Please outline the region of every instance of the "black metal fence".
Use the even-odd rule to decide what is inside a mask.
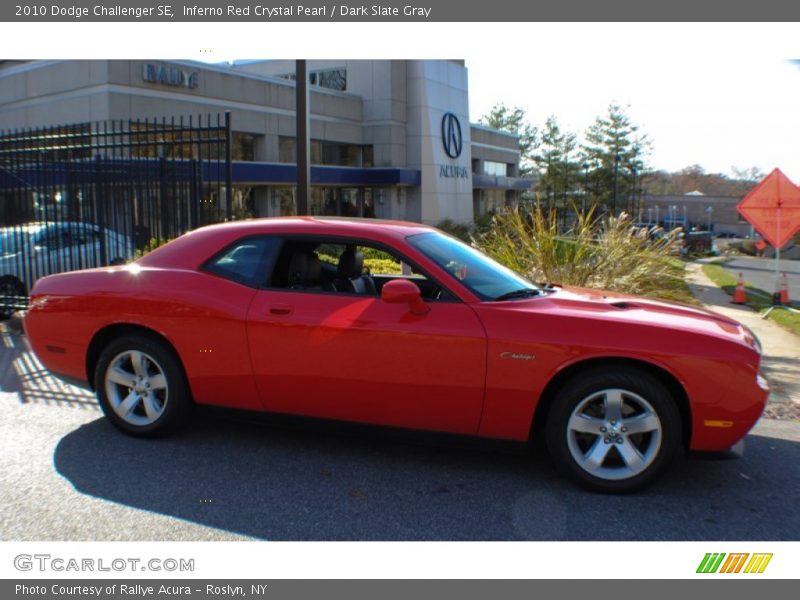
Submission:
[[[230,114],[167,119],[111,121],[0,132],[0,316],[26,306],[28,292],[37,279],[48,274],[125,262],[156,240],[166,240],[202,225],[232,218],[231,153],[231,129]]]

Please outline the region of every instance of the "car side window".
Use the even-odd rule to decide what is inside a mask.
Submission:
[[[272,267],[280,242],[277,238],[265,236],[245,238],[231,244],[203,265],[204,270],[233,281],[252,287],[259,287],[264,283],[265,275]]]
[[[87,224],[78,224],[76,225],[72,225],[69,229],[70,240],[72,245],[79,245],[95,243],[99,243],[99,231],[91,225]]]
[[[66,228],[60,225],[51,224],[39,232],[34,240],[35,245],[52,251],[68,246],[69,237]]]
[[[303,291],[370,296],[379,296],[383,285],[392,279],[403,277],[411,279],[420,287],[423,297],[430,300],[451,299],[436,283],[403,262],[400,257],[382,247],[340,239],[286,239],[275,263],[275,267],[267,287]]]

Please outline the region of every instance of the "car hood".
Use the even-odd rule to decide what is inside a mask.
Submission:
[[[516,303],[520,310],[538,311],[541,305],[537,306],[538,301],[545,304],[549,309],[559,313],[577,316],[590,317],[636,324],[695,332],[738,341],[760,352],[759,342],[751,331],[733,319],[703,308],[685,304],[601,290],[567,286],[563,287],[557,286],[546,296]]]

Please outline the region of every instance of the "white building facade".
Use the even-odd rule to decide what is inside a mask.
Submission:
[[[311,214],[358,216],[408,220],[436,224],[445,219],[467,223],[482,214],[517,201],[521,193],[532,188],[533,180],[519,177],[519,139],[514,135],[469,123],[468,70],[462,61],[444,60],[309,60],[312,194],[308,201]],[[296,170],[294,61],[252,61],[219,66],[187,61],[120,60],[0,61],[0,131],[28,128],[84,124],[89,128],[100,122],[163,119],[187,122],[193,116],[230,112],[233,132],[233,202],[237,216],[276,216],[296,213]]]

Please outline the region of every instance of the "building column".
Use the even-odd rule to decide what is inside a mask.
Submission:
[[[270,188],[266,186],[253,187],[254,212],[256,217],[266,217],[273,216],[273,211],[271,211],[270,202]]]

